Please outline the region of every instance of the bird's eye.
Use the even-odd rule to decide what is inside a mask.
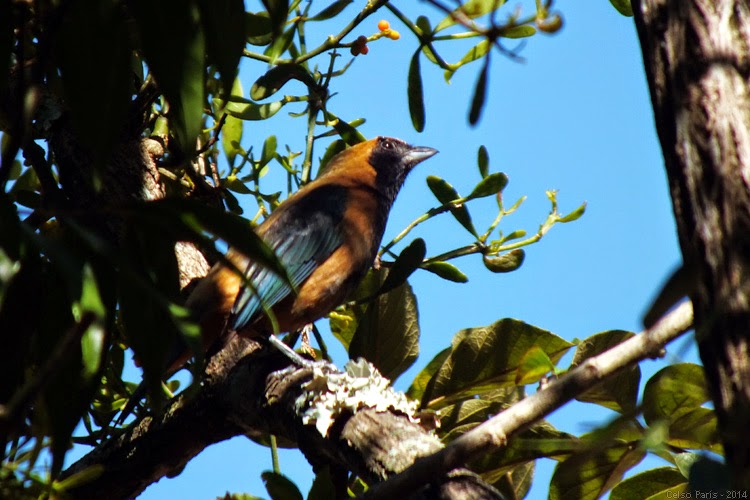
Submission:
[[[394,146],[392,142],[388,140],[387,140],[383,142],[383,147],[388,150],[393,149]]]

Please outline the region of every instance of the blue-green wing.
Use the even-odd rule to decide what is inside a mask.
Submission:
[[[282,210],[262,237],[274,251],[286,269],[292,283],[297,288],[310,276],[320,263],[324,262],[343,242],[340,227],[344,209],[345,191],[338,186],[323,186],[294,201],[292,205],[283,205],[276,210]],[[240,291],[234,305],[228,326],[235,331],[241,330],[263,314],[264,308],[270,308],[293,293],[287,282],[263,266],[250,262],[245,274],[252,286],[245,285]]]

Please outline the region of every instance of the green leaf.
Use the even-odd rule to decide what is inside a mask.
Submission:
[[[624,414],[630,415],[636,409],[641,372],[638,365],[633,365],[609,377],[592,389],[585,392],[576,398],[580,401],[594,403]],[[600,354],[634,336],[632,332],[617,330],[612,330],[593,335],[579,344],[572,362],[572,366],[578,366],[587,359]]]
[[[446,280],[458,283],[464,283],[468,282],[468,277],[452,264],[442,261],[435,261],[437,262],[432,262],[422,265],[422,268],[437,275]]]
[[[339,14],[350,4],[353,3],[353,0],[337,0],[317,14],[313,16],[308,19],[310,21],[321,21],[330,19],[337,16]]]
[[[576,220],[580,218],[584,213],[587,205],[584,201],[584,203],[573,211],[566,215],[561,217],[557,217],[557,222],[568,223]]]
[[[332,113],[328,112],[326,115],[328,121],[333,123],[334,128],[347,145],[351,146],[366,141],[366,139],[354,126],[339,118]]]
[[[717,452],[721,451],[715,412],[702,406],[709,398],[703,368],[699,365],[685,363],[668,366],[656,373],[645,385],[642,404],[644,419],[648,425],[655,425],[661,420],[669,423],[669,437],[668,444],[679,447],[693,449],[706,449]]]
[[[286,101],[277,101],[263,104],[259,104],[251,100],[232,95],[228,100],[224,109],[228,114],[238,119],[243,120],[255,121],[268,119],[277,113],[284,105]],[[222,99],[214,99],[217,108],[224,107],[225,103]]]
[[[621,15],[628,17],[632,17],[633,15],[632,6],[629,0],[610,0],[610,2]]]
[[[410,114],[413,126],[417,132],[423,132],[425,125],[425,112],[423,88],[420,65],[420,56],[421,50],[417,50],[412,57],[410,64],[408,73],[407,92]]]
[[[426,253],[426,246],[423,239],[417,238],[402,251],[390,269],[385,280],[377,293],[379,294],[386,293],[404,283],[412,273],[418,269],[424,258]]]
[[[469,114],[469,124],[473,126],[477,124],[486,100],[488,75],[490,59],[487,57],[477,80]]]
[[[435,28],[435,32],[445,29],[456,24],[455,16],[456,14],[473,19],[477,18],[492,12],[494,8],[500,8],[505,4],[505,0],[469,0],[453,11],[453,15],[450,15],[443,19]]]
[[[555,371],[555,366],[544,351],[538,346],[532,346],[523,356],[520,361],[514,382],[518,385],[527,385],[538,381],[547,374]]]
[[[274,39],[270,46],[268,46],[263,54],[270,58],[271,64],[275,64],[276,60],[288,50],[292,48],[295,35],[296,34],[299,22],[296,22],[279,36]]]
[[[486,178],[488,176],[489,168],[489,155],[487,149],[484,145],[481,145],[478,150],[478,157],[477,161],[480,174],[482,178]],[[507,177],[506,182],[507,184]]]
[[[79,323],[87,314],[92,316],[91,324],[84,331],[81,338],[82,359],[83,367],[82,376],[87,380],[91,380],[96,376],[100,369],[106,347],[106,337],[105,320],[107,312],[100,296],[98,287],[91,267],[87,265],[83,267],[81,299],[73,306],[74,316]]]
[[[214,64],[219,73],[225,95],[229,95],[238,72],[238,66],[245,47],[245,12],[243,0],[199,0],[202,24],[206,39],[206,53],[209,64]]]
[[[467,197],[467,199],[475,199],[495,195],[503,190],[508,185],[508,178],[504,173],[498,172],[486,176],[477,184],[473,190]]]
[[[488,482],[493,486],[506,498],[513,498],[520,499],[525,498],[531,488],[535,467],[535,462],[532,461],[520,464],[509,471],[503,469],[501,473],[497,472],[493,475],[489,472],[482,475],[483,479]]]
[[[507,28],[502,30],[502,37],[507,38],[515,39],[528,37],[532,36],[536,33],[536,29],[532,26],[528,25],[521,25]]]
[[[248,188],[240,179],[233,175],[232,175],[224,179],[221,179],[221,186],[226,188],[237,193],[244,194],[251,194],[254,192]]]
[[[653,500],[664,498],[684,498],[688,483],[686,478],[674,467],[660,467],[640,473],[617,484],[611,491],[610,500],[627,500],[638,498]]]
[[[302,500],[303,498],[301,493],[296,485],[284,475],[269,471],[264,471],[261,476],[267,491],[272,500]]]
[[[450,69],[446,70],[444,77],[448,83],[457,70],[464,65],[481,58],[488,54],[492,47],[492,44],[487,40],[483,40],[467,52],[461,60],[454,64],[450,65]]]
[[[374,364],[383,375],[393,381],[417,359],[419,347],[419,331],[417,301],[410,285],[406,282],[400,286],[368,303],[363,313],[358,316],[358,325],[348,350],[350,359],[362,357]],[[370,279],[363,283],[365,290],[359,290],[358,295],[381,287],[384,282],[384,272],[373,272]]]
[[[431,379],[444,363],[451,353],[451,348],[446,348],[438,353],[418,375],[415,378],[406,393],[409,398],[413,400],[422,400],[425,391]]]
[[[434,176],[428,176],[426,179],[428,186],[440,203],[444,205],[461,198],[459,194],[451,184],[441,178]],[[463,227],[464,226],[473,236],[478,237],[477,233],[470,216],[468,210],[464,204],[453,206],[449,209],[453,215]]]
[[[132,89],[130,84],[131,52],[126,21],[121,12],[121,4],[113,0],[78,0],[69,4],[69,8],[64,10],[57,38],[53,45],[62,80],[66,104],[71,112],[73,123],[78,132],[77,137],[91,149],[96,166],[102,166],[121,136],[129,108]]]
[[[329,314],[329,322],[332,333],[340,342],[344,348],[348,351],[350,344],[358,325],[358,314],[361,314],[362,310],[360,307],[354,308],[347,306],[345,307],[340,307]]]
[[[190,152],[194,150],[196,139],[200,131],[204,100],[204,72],[206,52],[204,34],[196,0],[134,0],[133,6],[144,58],[159,87],[170,106],[170,128],[185,151]]]
[[[535,345],[541,348],[553,363],[557,363],[564,353],[574,345],[547,331],[513,319],[503,319],[488,326],[462,330],[455,335],[452,343],[451,352],[430,381],[422,398],[422,404],[426,407],[438,407],[450,401],[469,395],[478,395],[504,387],[514,386],[516,373],[525,354]]]
[[[221,134],[222,134],[221,140],[223,149],[229,165],[233,167],[237,155],[241,153],[242,149],[240,145],[243,133],[243,121],[231,115],[228,115],[225,119]]]
[[[487,269],[494,273],[505,273],[517,270],[523,263],[525,256],[525,251],[519,248],[502,255],[495,257],[483,256],[483,263]]]
[[[250,97],[256,101],[262,100],[272,95],[282,88],[289,80],[294,79],[298,80],[308,85],[314,84],[314,81],[305,68],[299,65],[293,64],[279,64],[272,68],[254,82],[250,91]]]
[[[319,162],[318,177],[323,173],[324,173],[331,159],[336,155],[346,149],[346,144],[342,139],[337,139],[330,144],[326,150],[323,156]]]
[[[268,136],[264,142],[260,160],[260,166],[262,167],[266,165],[275,157],[277,150],[277,139],[275,135]]]
[[[556,466],[550,485],[549,494],[549,500],[562,500],[572,498],[579,500],[594,500],[598,498],[621,481],[622,477],[625,472],[639,463],[646,455],[644,451],[626,444],[617,444],[589,453],[575,454]]]

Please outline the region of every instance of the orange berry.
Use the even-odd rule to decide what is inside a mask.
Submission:
[[[398,31],[394,30],[390,30],[387,36],[392,40],[397,40],[400,38],[400,34]]]
[[[379,30],[381,31],[385,31],[389,29],[390,29],[390,25],[388,21],[384,20],[380,20],[377,25]]]

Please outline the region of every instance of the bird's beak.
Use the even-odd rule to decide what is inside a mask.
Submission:
[[[404,157],[405,163],[411,168],[412,168],[421,162],[433,156],[438,153],[438,150],[429,147],[415,146],[410,146],[410,150],[408,152]]]

